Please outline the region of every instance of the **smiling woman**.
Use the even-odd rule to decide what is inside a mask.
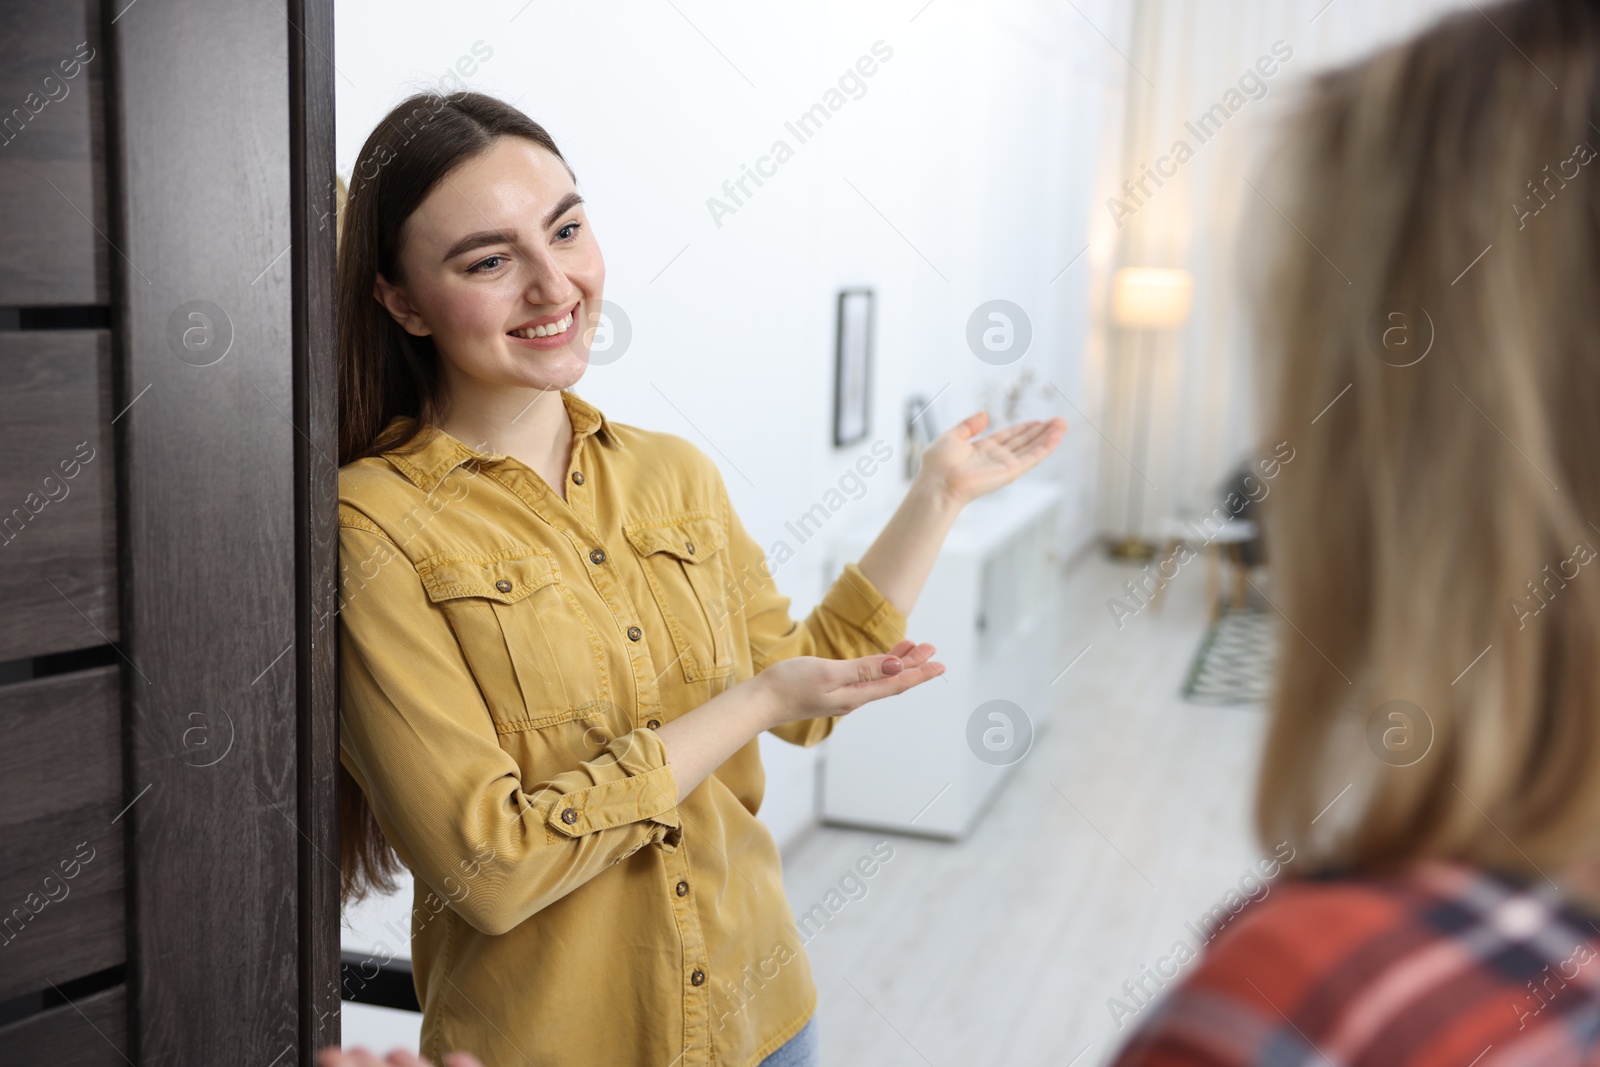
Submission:
[[[459,418],[508,385],[551,389],[553,376],[572,382],[581,375],[600,307],[605,265],[585,219],[574,177],[547,131],[516,110],[475,93],[446,98],[424,94],[401,103],[367,140],[359,158],[395,160],[392,166],[356,169],[340,251],[341,391],[348,418],[341,425],[341,451],[352,455],[372,442],[384,427],[385,412],[417,413],[420,423],[445,426],[441,401],[448,395]],[[429,111],[429,122],[414,131],[406,121],[420,110]],[[587,324],[582,346],[571,344],[573,322]],[[398,150],[390,145],[398,127],[410,134]],[[552,352],[552,360],[528,361],[526,351]],[[439,351],[460,355],[459,359],[437,360]]]
[[[905,622],[960,507],[1032,469],[1062,438],[1062,420],[1019,424],[974,441],[986,422],[975,415],[933,443],[903,504],[859,563],[851,562],[805,620],[792,620],[761,549],[739,521],[717,466],[687,439],[613,421],[575,394],[600,317],[605,267],[572,172],[543,127],[486,95],[403,100],[363,146],[340,237],[341,851],[346,903],[411,869],[418,905],[447,896],[448,907],[415,912],[410,945],[427,1055],[469,1050],[489,1063],[691,1065],[813,1062],[817,992],[784,892],[777,844],[757,815],[766,787],[757,738],[764,731],[802,747],[820,743],[841,715],[941,674],[931,646],[904,640]],[[745,1010],[733,1012],[745,968],[781,945],[790,960]],[[395,150],[391,135],[422,107],[430,113]]]
[[[504,414],[508,387],[531,386],[548,391],[555,380],[572,381],[584,371],[593,325],[577,345],[570,325],[597,316],[604,279],[603,259],[588,227],[571,173],[551,146],[519,137],[502,137],[443,181],[443,196],[428,197],[405,224],[404,250],[388,269],[377,270],[375,294],[389,314],[411,337],[431,337],[437,349],[461,355],[439,363],[455,412],[442,427],[470,441]],[[517,219],[537,220],[537,226],[497,225]],[[558,443],[549,438],[535,444],[548,452]],[[544,359],[528,360],[529,351],[549,354]]]

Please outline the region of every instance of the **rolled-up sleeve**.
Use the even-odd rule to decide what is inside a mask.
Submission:
[[[747,627],[753,669],[758,672],[783,659],[807,655],[843,660],[887,652],[905,638],[907,618],[866,576],[855,561],[848,561],[821,600],[803,621],[797,622],[789,614],[790,598],[780,592],[768,568],[764,552],[742,524],[723,486],[722,492],[728,529],[731,571]],[[769,731],[786,741],[806,747],[817,744],[832,732],[836,716],[788,723]]]
[[[681,839],[676,782],[660,738],[646,728],[613,737],[598,753],[541,781],[524,781],[517,763],[499,744],[488,706],[446,617],[428,597],[415,567],[377,526],[355,510],[341,506],[340,714],[342,762],[359,783],[385,836],[415,875],[439,893],[471,924],[489,934],[502,933],[647,844],[673,852]],[[444,890],[465,880],[465,893]]]

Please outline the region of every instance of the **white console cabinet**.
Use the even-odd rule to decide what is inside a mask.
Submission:
[[[1062,494],[1053,485],[1022,480],[970,504],[958,518],[908,620],[907,638],[937,645],[936,659],[947,666],[945,675],[893,698],[866,705],[839,721],[823,746],[821,818],[829,823],[955,839],[961,838],[1016,764],[1024,729],[1036,734],[1052,711],[1050,682],[1056,659],[1057,580],[1062,562],[1055,543]],[[829,574],[837,574],[847,560],[858,560],[883,526],[887,515],[862,515],[832,538]],[[973,723],[974,711],[992,700],[1009,701],[1021,710],[1027,722],[990,718],[991,706]],[[987,759],[975,755],[974,745],[986,745]]]

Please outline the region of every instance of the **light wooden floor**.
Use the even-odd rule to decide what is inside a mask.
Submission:
[[[1247,808],[1265,712],[1258,706],[1208,707],[1184,703],[1179,691],[1204,629],[1203,578],[1198,562],[1179,574],[1160,609],[1141,612],[1118,630],[1105,604],[1137,570],[1094,554],[1079,561],[1062,579],[1062,668],[1087,647],[1088,651],[1055,685],[1056,705],[1037,727],[1034,745],[968,839],[958,844],[839,828],[821,827],[785,854],[785,883],[797,913],[807,911],[879,840],[891,841],[894,857],[806,945],[819,988],[818,1024],[825,1067],[1005,1067],[1087,1067],[1107,1062],[1133,1025],[1118,1030],[1107,1002],[1181,940],[1196,942],[1186,928],[1247,874],[1261,853],[1249,837]]]

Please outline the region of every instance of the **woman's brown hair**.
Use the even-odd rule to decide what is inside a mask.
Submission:
[[[1271,438],[1295,447],[1266,517],[1272,601],[1285,623],[1257,796],[1256,825],[1262,842],[1293,841],[1296,873],[1389,871],[1423,858],[1450,859],[1536,878],[1560,875],[1600,852],[1600,566],[1589,566],[1600,537],[1600,249],[1600,126],[1600,4],[1583,0],[1521,0],[1448,16],[1414,39],[1316,79],[1292,119],[1257,221],[1265,242],[1257,301],[1258,382]]]
[[[378,273],[395,284],[404,281],[401,259],[407,221],[431,190],[458,166],[486,151],[499,137],[522,137],[566,161],[546,130],[514,107],[484,94],[464,92],[447,95],[420,93],[401,101],[375,127],[360,151],[340,213],[338,247],[339,465],[408,445],[426,427],[439,425],[444,403],[438,354],[430,338],[413,336],[398,325],[373,294]],[[345,905],[360,899],[371,889],[392,892],[401,866],[355,779],[341,765],[339,782],[342,880],[341,899]],[[399,414],[414,419],[400,433],[381,440],[382,431]]]

